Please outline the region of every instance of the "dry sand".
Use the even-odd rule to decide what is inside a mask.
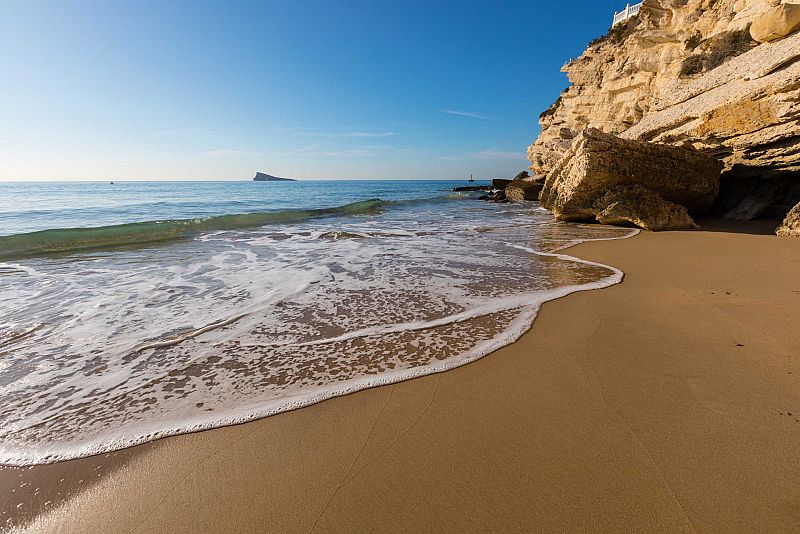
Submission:
[[[29,515],[31,530],[68,532],[327,531],[759,531],[800,531],[800,241],[763,235],[706,231],[644,234],[629,240],[582,244],[570,253],[624,269],[625,283],[603,290],[579,293],[545,305],[532,330],[517,343],[459,369],[326,401],[314,406],[243,425],[162,440],[113,455],[24,470],[2,470],[4,512]],[[62,505],[37,512],[45,500],[66,500]]]

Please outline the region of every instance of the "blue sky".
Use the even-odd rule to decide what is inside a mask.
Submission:
[[[0,180],[34,180],[117,179],[174,180],[250,179],[256,170],[282,176],[323,179],[414,178],[510,177],[526,167],[526,148],[538,133],[537,115],[549,106],[568,83],[560,67],[569,58],[580,54],[588,41],[606,31],[618,2],[583,0],[568,2],[507,1],[363,1],[359,0],[230,2],[190,1],[0,1]]]

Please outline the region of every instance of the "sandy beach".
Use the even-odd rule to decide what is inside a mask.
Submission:
[[[800,525],[800,0],[638,0],[623,2],[314,2],[132,1],[5,2],[0,25],[0,61],[8,77],[0,127],[0,512],[0,533],[658,532],[796,533]]]
[[[521,340],[474,363],[443,373],[361,392],[247,424],[161,440],[114,454],[26,469],[2,468],[3,523],[11,517],[36,532],[224,532],[509,531],[787,532],[800,530],[800,241],[759,234],[774,229],[758,222],[729,231],[718,223],[701,221],[707,231],[646,233],[627,240],[584,243],[568,253],[621,268],[627,274],[623,283],[603,290],[577,293],[545,305],[531,330]]]

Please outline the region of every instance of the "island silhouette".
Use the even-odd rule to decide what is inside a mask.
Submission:
[[[298,180],[288,178],[278,177],[267,174],[260,172],[256,172],[256,174],[252,181],[296,181]]]

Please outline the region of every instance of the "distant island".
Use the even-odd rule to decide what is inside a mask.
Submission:
[[[278,177],[259,172],[258,171],[253,179],[255,181],[298,181],[294,179]]]

